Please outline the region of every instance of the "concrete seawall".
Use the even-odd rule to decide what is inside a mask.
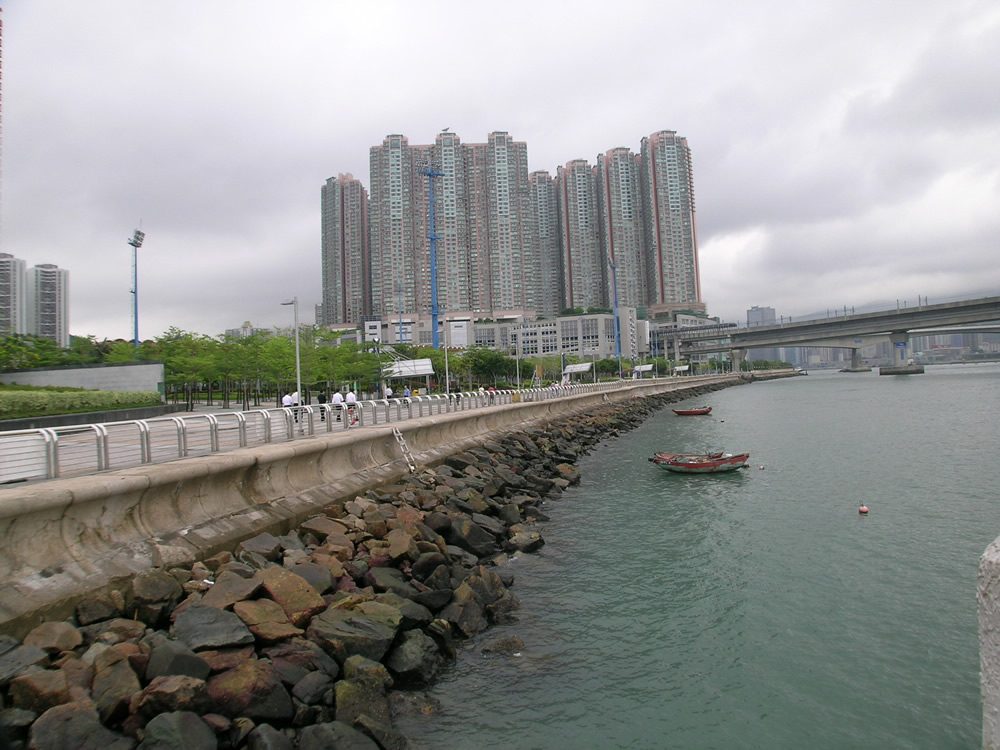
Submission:
[[[1000,750],[1000,537],[989,545],[980,558],[977,595],[981,672],[982,721],[983,743],[984,750]]]
[[[19,637],[43,620],[68,618],[80,596],[119,587],[137,573],[155,566],[170,566],[210,556],[262,531],[281,534],[340,498],[401,476],[409,471],[390,427],[370,427],[349,432],[100,474],[0,490],[0,532],[6,542],[0,548],[0,632]],[[589,411],[601,404],[647,395],[738,383],[740,378],[732,375],[642,383],[616,391],[578,395],[427,417],[396,424],[419,465],[434,465],[446,456],[481,442],[486,436],[537,422]]]

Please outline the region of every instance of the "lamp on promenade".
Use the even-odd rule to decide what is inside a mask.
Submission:
[[[298,300],[296,295],[291,300],[279,303],[284,306],[292,304],[294,313],[295,343],[296,377],[297,395],[300,404],[302,399],[301,377],[300,354],[299,327],[299,315]]]
[[[371,340],[374,344],[374,348],[378,361],[375,383],[375,396],[378,397],[384,395],[384,388],[381,383],[383,376],[382,366],[381,364],[380,339],[377,335],[371,338]]]
[[[519,326],[519,329],[512,329],[512,333],[516,332],[515,349],[517,388],[521,389],[520,359],[521,343],[521,334],[524,328]]]
[[[134,346],[138,350],[140,343],[138,329],[137,260],[137,250],[142,245],[145,234],[140,230],[136,228],[132,237],[126,241],[132,248],[132,260],[133,282],[132,292],[133,296],[133,322]]]

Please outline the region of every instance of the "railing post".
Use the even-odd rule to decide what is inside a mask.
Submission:
[[[177,427],[178,454],[179,458],[188,456],[186,424],[182,418],[176,417],[170,417]]]
[[[56,432],[49,428],[42,428],[38,431],[43,435],[45,450],[46,478],[50,479],[58,477],[59,470],[58,449],[58,436]]]

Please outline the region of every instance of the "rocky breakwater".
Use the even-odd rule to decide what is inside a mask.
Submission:
[[[247,748],[254,750],[407,747],[407,740],[393,728],[392,705],[399,690],[428,684],[455,653],[456,643],[511,617],[518,606],[506,562],[510,553],[536,551],[544,541],[534,522],[545,519],[542,506],[580,478],[573,462],[600,441],[640,424],[652,410],[695,393],[687,391],[609,405],[592,414],[505,435],[397,482],[338,503],[283,536],[260,534],[223,553],[184,568],[146,570],[125,591],[80,601],[73,621],[42,623],[21,641],[0,637],[0,729],[11,747],[41,750],[145,748]]]

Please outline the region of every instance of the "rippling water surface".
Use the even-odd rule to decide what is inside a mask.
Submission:
[[[1000,532],[1000,366],[932,366],[923,376],[827,373],[727,389],[696,400],[715,407],[708,417],[677,417],[667,408],[637,429],[605,443],[580,462],[582,483],[548,504],[544,549],[513,561],[521,607],[518,623],[495,628],[470,642],[431,694],[441,704],[436,714],[399,723],[416,748],[930,748],[976,748],[981,744],[976,583],[978,556]],[[698,451],[706,449],[750,450],[752,468],[724,476],[673,475],[646,461],[655,450]],[[515,656],[481,653],[482,645],[504,636],[521,637],[525,647]],[[867,518],[856,512],[862,500],[872,508]]]

